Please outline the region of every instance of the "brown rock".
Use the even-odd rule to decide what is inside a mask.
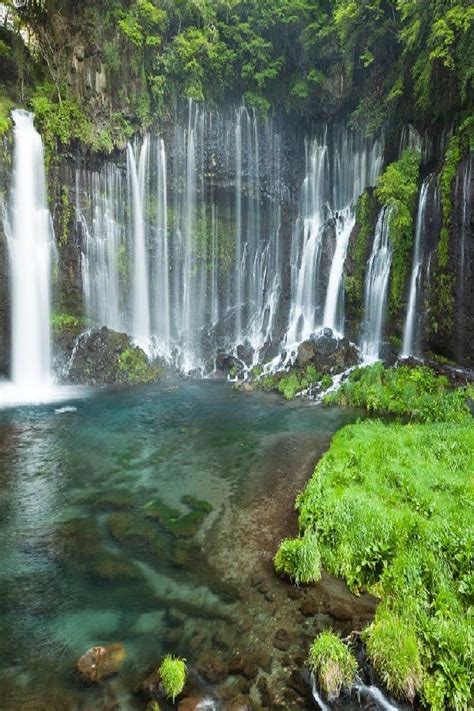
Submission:
[[[300,609],[301,613],[306,616],[313,616],[318,613],[319,605],[314,599],[308,598],[301,603]]]
[[[224,680],[227,676],[228,670],[222,659],[215,655],[211,654],[204,654],[199,660],[197,664],[198,671],[209,683],[218,683]]]
[[[151,672],[142,683],[141,688],[142,693],[149,699],[153,700],[159,697],[160,689],[160,685],[161,679],[160,674],[158,668],[157,668]]]
[[[290,647],[291,641],[290,635],[286,629],[280,628],[276,633],[274,638],[273,645],[278,649],[282,651],[286,651]]]
[[[80,675],[82,680],[87,683],[95,683],[118,672],[124,663],[126,656],[126,652],[123,644],[113,644],[106,647],[102,646],[95,646],[88,650],[77,662],[76,668]]]
[[[178,711],[196,711],[200,709],[203,710],[210,707],[205,704],[205,699],[201,696],[191,696],[193,697],[188,697],[181,700],[178,705]]]
[[[255,707],[249,698],[241,695],[235,697],[224,705],[224,711],[254,711]]]

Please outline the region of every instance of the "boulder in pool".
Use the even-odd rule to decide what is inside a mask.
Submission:
[[[91,684],[96,683],[110,676],[119,672],[126,658],[126,653],[124,645],[118,643],[107,646],[93,646],[77,661],[76,668],[83,682]]]

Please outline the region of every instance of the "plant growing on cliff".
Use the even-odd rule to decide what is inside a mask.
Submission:
[[[160,373],[160,369],[157,364],[153,365],[150,364],[144,352],[139,348],[128,347],[121,352],[118,359],[118,370],[121,375],[120,380],[125,383],[134,384],[149,382],[156,380]]]
[[[381,204],[390,207],[389,231],[393,252],[389,292],[389,307],[393,316],[402,309],[407,273],[410,261],[409,256],[413,241],[414,223],[414,218],[418,188],[419,165],[421,156],[418,151],[406,149],[399,160],[390,164],[379,178],[375,193]]]
[[[166,696],[172,699],[174,704],[175,699],[183,690],[187,675],[185,661],[184,659],[178,657],[174,657],[170,655],[166,655],[163,660],[159,668],[160,677]]]
[[[348,648],[336,634],[328,630],[317,636],[310,648],[308,662],[316,678],[318,686],[331,701],[336,700],[339,696],[343,688],[350,689],[353,684],[357,668],[357,661]]]

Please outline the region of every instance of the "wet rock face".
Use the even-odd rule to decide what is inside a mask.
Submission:
[[[6,238],[0,221],[0,376],[7,376],[9,371],[10,349],[10,337],[9,288],[8,257]]]
[[[319,372],[325,374],[332,374],[339,373],[352,366],[357,365],[360,361],[359,349],[346,338],[338,338],[334,336],[331,329],[324,329],[322,333],[313,337],[309,340],[301,343],[298,349],[297,364],[300,368],[309,365],[314,365]]]
[[[67,381],[76,384],[102,385],[109,384],[150,382],[157,379],[159,373],[158,366],[149,363],[146,355],[143,350],[134,346],[128,334],[118,333],[104,327],[81,334],[76,341],[67,371]]]
[[[76,669],[80,676],[83,682],[91,684],[96,683],[118,672],[122,667],[126,657],[126,652],[123,644],[113,644],[106,647],[102,646],[96,646],[89,649],[78,661],[76,665]]]

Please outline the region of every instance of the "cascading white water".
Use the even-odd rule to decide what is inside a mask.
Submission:
[[[296,226],[296,232],[302,231],[302,245],[298,245],[298,234],[294,235],[292,243],[292,290],[293,294],[286,342],[290,349],[309,337],[316,329],[317,309],[317,298],[316,293],[319,283],[320,262],[322,242],[324,191],[326,184],[326,173],[328,169],[326,132],[321,143],[315,141],[306,147],[307,174],[303,182],[300,214]]]
[[[346,258],[350,235],[355,224],[355,213],[352,205],[348,205],[345,209],[340,211],[336,218],[336,245],[329,275],[328,285],[323,320],[323,325],[331,329],[337,334],[343,333],[343,310],[341,304],[341,299],[343,295],[342,283],[344,263]]]
[[[392,258],[392,250],[389,237],[390,208],[384,206],[379,213],[375,231],[372,250],[368,263],[365,281],[364,315],[363,334],[361,349],[364,356],[367,360],[377,360],[379,357],[388,287]]]
[[[156,162],[157,170],[156,191],[157,219],[154,243],[155,248],[152,269],[152,330],[157,339],[157,348],[160,354],[169,359],[171,355],[171,326],[170,293],[170,273],[168,219],[167,168],[166,151],[163,139],[159,139],[156,148]]]
[[[112,164],[108,164],[102,174],[95,172],[88,176],[82,176],[79,169],[76,174],[76,194],[78,195],[82,183],[91,199],[88,214],[84,214],[78,204],[76,211],[76,218],[83,237],[82,270],[85,309],[91,322],[106,325],[115,330],[119,331],[125,328],[120,281],[120,262],[126,248],[123,215],[124,198],[122,192],[120,171]]]
[[[425,225],[425,221],[428,191],[430,178],[427,178],[423,183],[420,191],[417,214],[414,249],[408,301],[406,319],[404,329],[401,357],[415,356],[419,355],[417,347],[416,318],[419,301],[421,272],[423,261],[423,252],[422,248]]]
[[[336,332],[343,332],[344,315],[342,277],[356,200],[366,185],[374,184],[381,167],[382,140],[367,141],[358,134],[336,126],[322,128],[315,140],[306,143],[306,175],[301,192],[297,219],[293,223],[293,237],[289,261],[282,224],[282,205],[291,201],[285,157],[286,149],[272,119],[260,121],[244,106],[223,113],[208,110],[190,100],[186,121],[176,120],[173,131],[165,136],[150,136],[128,147],[126,173],[112,164],[92,178],[81,170],[78,179],[82,204],[76,208],[83,227],[83,277],[87,314],[91,322],[125,330],[146,346],[151,338],[151,351],[168,359],[185,372],[210,372],[213,367],[213,357],[220,350],[241,354],[249,367],[263,359],[277,357],[279,347],[293,353],[299,342],[327,322]],[[323,234],[328,222],[333,226],[334,242]],[[111,284],[114,297],[112,305],[106,290]],[[284,286],[292,296],[285,300]]]
[[[132,325],[131,334],[134,338],[145,350],[149,350],[151,337],[150,322],[149,273],[146,234],[145,193],[149,153],[149,138],[145,137],[140,149],[135,151],[130,143],[127,147],[127,162],[130,200],[133,214],[132,247],[133,254],[132,305]]]
[[[306,145],[306,175],[303,182],[299,216],[292,245],[292,300],[286,344],[287,351],[292,352],[301,340],[305,340],[322,327],[328,327],[342,336],[344,327],[343,288],[343,271],[351,232],[355,222],[355,208],[357,200],[366,186],[374,185],[382,167],[383,155],[383,139],[369,141],[357,133],[335,126],[330,132],[326,126],[321,134]],[[325,248],[324,232],[333,221],[335,241],[329,245],[332,255],[328,281],[324,280],[321,271],[321,259]]]
[[[53,239],[51,220],[47,205],[43,147],[41,139],[33,124],[33,115],[21,110],[16,110],[11,113],[14,123],[14,171],[9,210],[5,223],[10,262],[11,284],[12,343],[11,358],[11,379],[15,387],[23,392],[25,399],[34,400],[37,395],[47,390],[51,382],[50,317],[50,286]]]

